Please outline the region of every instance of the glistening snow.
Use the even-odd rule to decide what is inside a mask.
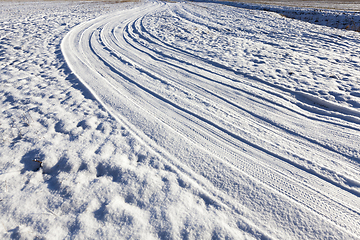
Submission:
[[[327,27],[284,17],[288,8],[281,7],[282,14],[258,9],[252,5],[237,7],[211,3],[175,3],[153,2],[125,3],[68,2],[14,3],[2,2],[0,10],[0,134],[0,230],[2,239],[301,239],[359,239],[360,233],[360,58],[360,36],[358,32],[334,28],[331,22],[346,14],[355,19],[360,18],[358,13],[330,11]],[[289,8],[288,17],[297,13]]]

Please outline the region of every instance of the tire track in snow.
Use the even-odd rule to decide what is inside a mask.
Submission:
[[[200,92],[207,92],[212,95],[222,100],[227,103],[236,107],[236,108],[246,112],[263,121],[270,123],[274,127],[291,134],[292,135],[298,136],[305,139],[305,140],[318,145],[326,149],[334,152],[338,154],[343,155],[348,158],[352,158],[347,155],[337,151],[330,147],[326,146],[319,142],[315,139],[312,139],[304,135],[302,135],[290,129],[287,129],[268,119],[246,109],[233,102],[230,101],[224,97],[217,95],[214,91],[210,91],[200,86],[196,86],[196,88],[200,88]],[[315,172],[311,169],[307,169],[300,165],[293,162],[289,162],[287,159],[283,158],[283,160],[295,165],[297,167],[307,171],[311,172],[315,175],[336,185],[342,188],[342,186],[331,180]],[[234,89],[238,91],[243,91],[242,89],[225,84],[209,78],[206,79],[214,83],[219,83],[223,85]],[[191,74],[200,75],[182,68],[178,65],[169,63],[174,67],[181,68],[181,70],[189,71]],[[162,61],[157,57],[153,57],[155,56],[145,51],[143,52],[150,55],[153,60]],[[353,191],[348,188],[344,188],[349,191],[357,195],[358,195],[358,191]],[[278,105],[282,107],[291,112],[294,112],[289,108],[279,104]],[[277,103],[276,102],[262,98],[263,100],[267,101],[272,104],[276,104]],[[131,44],[135,48],[136,48],[140,51],[142,51],[131,43],[130,40],[127,40],[127,43]],[[248,145],[251,145],[251,142],[247,142]],[[129,28],[129,24],[126,28],[128,30]],[[227,133],[230,135],[233,133]],[[264,148],[263,151],[267,151]],[[245,92],[248,94],[250,92]],[[261,95],[256,95],[257,97]],[[299,113],[297,114],[304,115]],[[165,60],[162,62],[166,62]]]
[[[254,148],[273,156],[278,159],[280,159],[293,165],[298,168],[311,173],[318,177],[335,185],[341,188],[343,187],[336,182],[332,181],[310,169],[304,168],[302,165],[294,163],[283,157],[275,153],[271,152],[266,149],[254,144],[251,142],[241,137],[214,123],[205,118],[190,111],[182,107],[177,105],[172,102],[153,92],[149,92],[149,90],[138,84],[134,82],[138,87],[148,92],[153,95],[160,100],[169,104],[190,116],[189,120],[193,117],[213,127],[221,132],[234,138]],[[207,92],[216,97],[230,104],[243,111],[255,116],[255,117],[265,121],[267,120],[263,118],[229,101],[223,97],[219,96],[213,92],[207,90],[198,86],[195,87],[199,88],[203,93]],[[344,189],[356,195],[360,195],[357,191],[353,191],[350,189],[345,187]],[[146,73],[153,78],[158,78],[152,74],[146,71]],[[294,132],[288,131],[293,135],[298,135]],[[300,136],[311,142],[314,142],[305,137]],[[273,124],[275,128],[280,126],[275,126],[277,124]],[[226,140],[226,142],[231,142],[230,140]],[[130,44],[128,40],[127,43]],[[182,130],[177,130],[180,132]],[[238,145],[234,147],[239,147]]]
[[[353,127],[346,125],[340,124],[333,121],[329,121],[316,117],[316,114],[314,117],[310,116],[311,112],[303,112],[293,109],[296,103],[288,104],[288,98],[287,102],[282,101],[273,101],[272,93],[263,89],[270,86],[262,86],[262,90],[258,85],[257,87],[252,85],[252,87],[259,89],[262,93],[256,93],[246,89],[245,91],[246,86],[236,87],[224,82],[215,80],[209,77],[206,79],[214,83],[219,84],[233,89],[234,90],[243,92],[246,94],[254,96],[253,101],[257,101],[256,98],[262,100],[262,104],[266,104],[267,101],[267,106],[276,105],[290,112],[289,116],[290,115],[299,115],[304,118],[301,120],[306,121],[313,120],[331,124],[332,125],[340,126],[342,128],[348,128],[354,130],[354,139],[358,139],[358,127]],[[298,132],[298,129],[293,130],[279,123],[255,113],[247,110],[234,102],[224,98],[215,93],[217,89],[211,92],[204,88],[202,88],[202,91],[207,91],[211,94],[242,110],[242,111],[246,111],[254,116],[263,120],[282,130],[305,139],[310,142],[320,146],[335,153],[342,155],[349,160],[353,160],[358,163],[358,158],[338,150],[332,146],[317,140],[314,136],[306,136],[306,131],[304,135],[304,133]],[[268,93],[267,98],[263,97],[264,92]],[[284,94],[283,92],[284,97],[286,94],[286,92],[292,92],[286,89]],[[181,68],[175,63],[171,64],[176,67]],[[159,58],[153,56],[151,57],[159,61]],[[166,53],[160,53],[164,57]],[[170,57],[166,60],[172,60],[172,57]],[[198,75],[197,73],[192,72],[190,73]],[[334,128],[334,131],[338,131],[338,129]],[[279,95],[276,93],[275,98]],[[205,70],[202,74],[206,74]],[[146,53],[150,55],[152,53]],[[187,62],[186,64],[192,64]],[[231,81],[234,79],[228,79]],[[275,91],[277,88],[275,85]],[[168,51],[172,50],[166,49]],[[202,77],[205,78],[205,75]],[[155,53],[159,54],[158,52]]]
[[[258,99],[263,100],[263,104],[265,104],[264,101],[269,103],[271,103],[267,105],[276,105],[282,108],[284,108],[288,111],[293,112],[297,115],[301,115],[306,120],[312,120],[319,121],[333,125],[339,126],[343,128],[349,128],[355,130],[355,132],[358,132],[358,127],[351,126],[342,124],[335,121],[328,121],[315,116],[309,116],[309,112],[307,111],[304,113],[300,111],[292,109],[290,109],[295,107],[283,102],[279,103],[269,99],[273,99],[272,95],[278,96],[278,94],[274,94],[269,91],[266,91],[264,88],[268,88],[270,86],[263,86],[262,85],[263,89],[260,91],[268,93],[267,99],[261,96],[263,94],[257,94],[253,91],[246,91],[244,86],[241,87],[244,89],[230,85],[230,84],[218,81],[208,78],[212,82],[226,86],[238,91],[244,92],[247,94],[252,95]],[[315,144],[322,146],[322,147],[339,154],[355,162],[359,163],[359,158],[351,156],[338,150],[332,146],[317,140],[316,138],[299,133],[290,129],[283,128],[278,122],[273,125],[282,128],[286,131],[288,131],[295,135],[297,135]],[[293,95],[298,95],[301,93],[295,93],[286,89],[284,89],[283,95],[286,95],[286,93],[290,93]],[[236,104],[230,102],[228,103],[244,110],[243,108]],[[279,87],[271,84],[267,84],[276,89]],[[270,123],[274,122],[269,119],[262,119]],[[306,104],[300,102],[295,102],[295,104],[306,105]],[[252,85],[251,87],[261,89],[259,86]],[[257,81],[264,82],[259,79],[254,79]],[[354,139],[358,138],[358,135],[355,135]],[[191,65],[191,63],[187,62],[186,65]],[[173,59],[170,56],[168,60]],[[162,56],[166,54],[161,53]],[[215,96],[217,94],[211,93]],[[235,79],[231,79],[232,82]],[[282,88],[278,89],[282,91]],[[260,118],[260,115],[256,116]],[[226,69],[225,65],[223,68]],[[212,71],[208,69],[207,71]],[[289,100],[287,98],[287,103]],[[305,107],[308,109],[310,107]],[[229,79],[231,78],[225,77]],[[355,118],[355,122],[357,121]],[[200,67],[199,68],[204,69]]]
[[[218,81],[213,78],[205,76],[207,74],[211,71],[205,69],[199,66],[196,67],[199,69],[204,70],[202,75],[192,70],[186,69],[185,67],[181,67],[180,64],[184,64],[188,67],[192,63],[186,62],[182,60],[176,63],[176,60],[174,58],[161,53],[154,51],[154,49],[152,53],[143,49],[142,50],[137,46],[130,41],[132,40],[127,40],[127,43],[131,45],[138,50],[150,56],[154,60],[161,62],[165,62],[173,67],[181,70],[186,71],[190,74],[198,76],[207,80],[211,82],[215,86],[213,91],[209,90],[210,84],[207,89],[197,85],[195,86],[202,92],[206,92],[215,97],[218,98],[227,103],[242,111],[246,112],[251,115],[280,129],[293,135],[298,136],[312,143],[313,143],[333,152],[344,156],[344,157],[352,159],[353,157],[339,151],[334,148],[312,138],[293,130],[281,125],[256,113],[246,109],[233,101],[222,96],[217,94],[216,91],[218,91],[217,85],[222,85],[219,87],[225,87],[235,91],[243,93],[250,96],[248,98],[254,97],[251,99],[263,105],[265,104],[271,108],[271,105],[275,105],[288,111],[296,115],[300,115],[302,117],[307,120],[313,120],[340,126],[346,128],[352,129],[358,131],[358,128],[353,127],[336,123],[329,121],[323,120],[319,118],[308,116],[301,112],[295,110],[288,106],[283,102],[278,102],[273,100],[273,97],[270,91],[267,97],[263,97],[264,94],[260,92],[260,91],[256,92],[252,90],[246,89],[246,86],[238,87],[222,81]],[[224,76],[219,75],[214,73],[216,75],[232,81],[234,80]],[[259,87],[251,86],[257,89],[261,90]],[[162,55],[160,56],[155,56],[155,52],[156,52],[156,55]],[[137,39],[136,42],[140,42]],[[168,58],[165,60],[162,58]],[[267,91],[261,91],[263,92],[269,92]],[[127,25],[127,30],[129,27]],[[275,98],[278,96],[276,94]],[[167,49],[168,51],[172,50]],[[354,159],[357,161],[357,158]]]
[[[218,191],[214,196],[229,205],[237,206],[239,202],[250,208],[254,206],[245,202],[251,198],[239,196],[240,183],[255,184],[264,191],[271,191],[256,182],[258,181],[306,206],[347,231],[358,234],[359,211],[357,207],[359,202],[351,188],[329,181],[320,174],[313,176],[312,172],[298,164],[289,165],[291,153],[285,157],[274,152],[276,148],[268,149],[271,144],[256,138],[246,131],[245,127],[260,125],[269,132],[274,132],[277,137],[284,133],[292,141],[304,141],[298,136],[293,136],[279,127],[275,128],[255,114],[249,114],[250,110],[245,111],[234,105],[228,94],[235,99],[242,95],[223,84],[221,94],[210,88],[209,77],[202,77],[203,69],[194,74],[194,64],[191,71],[186,71],[187,64],[178,61],[179,67],[175,67],[176,58],[157,61],[148,54],[158,57],[157,53],[150,48],[144,50],[130,42],[135,35],[130,32],[131,28],[146,12],[140,9],[131,16],[131,21],[119,16],[105,17],[97,21],[88,23],[73,30],[63,41],[62,49],[71,68],[101,102],[115,115],[134,125],[133,131],[138,132],[142,136],[147,136],[149,145],[168,153],[172,156],[170,161],[176,166],[199,179],[203,177],[213,184]],[[262,108],[269,112],[274,109],[269,100],[266,104],[243,92],[242,99],[253,106],[264,104]],[[222,109],[226,113],[235,117],[229,117],[223,121],[206,109],[201,109],[205,102],[216,110]],[[321,149],[325,157],[338,157],[337,153],[328,154],[327,149]],[[236,125],[242,121],[246,123],[241,129]],[[212,66],[218,70],[226,72],[228,70]],[[275,99],[281,106],[283,100]],[[186,94],[192,98],[182,99]],[[248,87],[238,84],[237,88]],[[314,145],[305,142],[307,147]],[[261,93],[266,99],[269,95]],[[223,193],[230,196],[222,198]],[[204,188],[213,189],[205,184]],[[172,61],[172,66],[165,61]],[[275,90],[281,94],[281,90]],[[213,77],[217,77],[208,72]],[[333,191],[334,186],[337,190]]]
[[[216,66],[222,69],[231,71],[237,75],[241,75],[248,79],[257,82],[257,84],[262,83],[262,91],[266,91],[264,87],[270,87],[272,90],[279,89],[282,95],[286,93],[290,94],[296,97],[300,101],[295,102],[300,108],[304,109],[307,114],[309,110],[315,113],[336,118],[354,123],[360,124],[360,112],[352,109],[329,102],[309,94],[292,90],[266,81],[256,76],[250,75],[247,73],[236,70],[217,62],[207,59],[198,56],[185,50],[169,45],[149,32],[142,26],[142,30],[152,37],[152,41],[155,39],[163,44],[168,46],[172,49],[175,49],[183,53],[185,53],[201,61],[209,63],[213,66]],[[222,25],[218,25],[215,23],[210,23],[207,21],[184,9],[182,5],[176,9],[177,11],[173,10],[169,13],[177,19],[181,19],[185,21],[190,25],[198,25],[209,29],[218,31],[220,29],[225,27]],[[353,129],[359,130],[358,124]],[[270,95],[275,93],[268,91]],[[342,125],[346,128],[351,126]],[[330,122],[328,123],[337,124],[334,122]],[[267,32],[263,32],[263,34],[267,34]],[[271,45],[275,43],[267,43]],[[310,47],[310,45],[306,45],[306,47]],[[211,71],[211,68],[206,70]],[[191,18],[187,15],[193,16]],[[211,24],[211,27],[207,26]],[[252,87],[258,87],[253,85]]]

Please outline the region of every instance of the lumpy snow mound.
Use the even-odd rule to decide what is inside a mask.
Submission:
[[[0,236],[4,239],[291,239],[360,239],[360,68],[360,33],[316,25],[284,17],[274,12],[234,7],[211,3],[165,3],[151,2],[119,4],[84,2],[1,3],[0,21],[0,134]]]

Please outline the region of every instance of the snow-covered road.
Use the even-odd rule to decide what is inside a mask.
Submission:
[[[359,236],[360,210],[360,159],[359,134],[360,112],[358,108],[360,101],[354,89],[358,87],[360,62],[358,56],[359,34],[353,33],[338,37],[338,30],[288,20],[273,13],[252,11],[209,4],[178,4],[150,3],[140,7],[109,15],[77,26],[62,41],[62,50],[69,66],[76,75],[108,110],[169,164],[195,181],[210,194],[204,202],[217,208],[230,209],[234,219],[243,217],[240,209],[245,207],[251,213],[246,219],[264,226],[270,221],[281,229],[285,222],[292,222],[292,231],[299,236],[305,227],[297,222],[299,214],[314,231],[328,231]],[[276,238],[281,238],[269,227],[266,232]],[[340,85],[351,90],[340,89]]]
[[[152,1],[131,3],[48,1],[44,2],[0,2],[0,239],[295,239],[360,239],[360,50],[360,33],[332,27],[357,29],[360,13],[257,5],[228,2],[224,4],[194,2],[176,3]]]

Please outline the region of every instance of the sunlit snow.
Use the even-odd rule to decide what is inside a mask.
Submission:
[[[243,3],[169,2],[154,1],[117,3],[103,2],[0,2],[0,184],[0,238],[9,239],[360,239],[360,33],[359,12],[269,6]]]

